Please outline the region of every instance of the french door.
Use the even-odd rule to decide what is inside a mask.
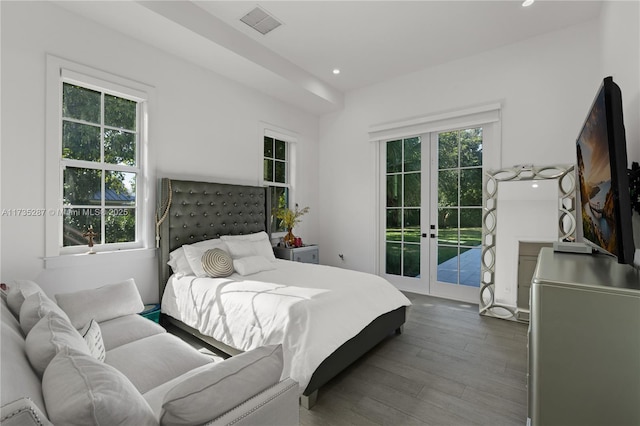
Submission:
[[[429,133],[383,142],[382,152],[386,193],[384,203],[382,262],[381,269],[384,276],[403,290],[477,303],[479,295],[482,221],[483,127],[473,127]]]

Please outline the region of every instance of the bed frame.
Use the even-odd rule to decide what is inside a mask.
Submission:
[[[161,299],[171,271],[167,264],[170,252],[185,244],[189,244],[226,235],[240,235],[264,231],[270,234],[270,207],[269,192],[265,187],[179,180],[162,178],[159,183],[159,201],[157,234],[159,246],[159,294]],[[353,338],[346,342],[321,363],[312,376],[308,385],[301,395],[301,404],[309,410],[315,403],[319,388],[391,334],[399,334],[406,319],[406,306],[379,316]],[[229,355],[234,355],[240,352],[171,317],[163,315],[163,319]]]

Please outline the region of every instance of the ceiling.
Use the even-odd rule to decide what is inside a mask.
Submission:
[[[572,1],[539,0],[529,7],[521,7],[521,0],[483,1],[194,1],[121,1],[117,2],[83,1],[55,1],[61,6],[258,90],[315,114],[322,114],[341,108],[345,92],[390,79],[428,67],[454,60],[594,19],[599,15],[602,5],[600,1]],[[284,24],[264,36],[242,22],[240,18],[258,5]],[[338,76],[332,73],[334,67],[342,70]]]

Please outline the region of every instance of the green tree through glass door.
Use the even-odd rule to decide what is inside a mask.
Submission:
[[[482,127],[439,133],[437,137],[437,163],[432,169],[433,177],[437,182],[436,200],[432,200],[437,207],[437,237],[435,244],[437,269],[436,278],[438,283],[456,284],[479,287],[480,279],[480,263],[482,232]]]

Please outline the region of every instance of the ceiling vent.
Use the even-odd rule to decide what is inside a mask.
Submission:
[[[240,19],[243,22],[248,25],[252,28],[264,35],[268,33],[283,24],[277,20],[272,16],[270,15],[260,7],[256,7]]]

